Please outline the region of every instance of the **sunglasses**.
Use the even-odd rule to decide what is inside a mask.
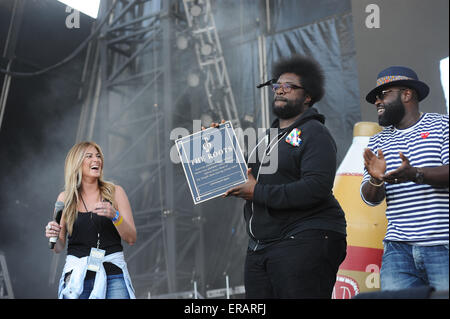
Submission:
[[[381,91],[380,93],[376,95],[376,99],[383,100],[384,100],[384,99],[388,93],[397,91],[400,92],[398,91],[408,90],[405,88],[401,89],[390,89]]]

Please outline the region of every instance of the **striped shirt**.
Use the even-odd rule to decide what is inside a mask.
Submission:
[[[448,244],[449,232],[449,188],[438,188],[425,184],[417,184],[412,181],[398,184],[385,183],[386,199],[387,208],[386,213],[388,224],[385,240],[396,241],[404,241],[412,244],[427,246],[431,245]],[[449,116],[433,113],[424,113],[415,125],[406,129],[400,130],[392,126],[387,127],[381,132],[370,138],[368,148],[375,153],[380,148],[383,152],[387,164],[386,173],[398,168],[402,162],[398,152],[403,152],[412,167],[436,167],[449,164]],[[361,186],[369,180],[370,176],[365,168]],[[369,205],[374,206],[380,204],[367,201],[361,192],[362,199]]]

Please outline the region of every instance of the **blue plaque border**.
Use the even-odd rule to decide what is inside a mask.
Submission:
[[[229,121],[222,124],[217,128],[211,128],[180,138],[175,141],[180,159],[193,200],[194,204],[198,204],[223,195],[228,189],[244,183],[247,181],[247,165],[241,149],[231,122]],[[216,188],[212,188],[207,191],[201,191],[199,185],[196,181],[196,176],[193,170],[191,161],[187,156],[188,152],[185,150],[194,148],[195,141],[199,147],[198,140],[205,136],[210,135],[218,131],[221,133],[222,140],[226,141],[225,144],[233,147],[233,158],[236,158],[237,167],[230,174],[238,174],[238,179],[234,180],[230,183]]]

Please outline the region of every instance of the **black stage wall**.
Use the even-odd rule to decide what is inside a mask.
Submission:
[[[402,65],[409,66],[417,72],[420,79],[427,83],[431,88],[430,94],[420,105],[421,111],[428,112],[447,113],[445,100],[441,84],[439,66],[440,60],[449,56],[449,0],[432,0],[428,1],[414,0],[351,0],[352,10],[360,92],[361,102],[361,112],[362,120],[369,121],[377,121],[376,109],[365,101],[366,94],[375,86],[377,74],[384,68],[394,65]],[[367,28],[366,19],[371,13],[366,13],[366,7],[371,4],[376,4],[380,9],[380,28]]]

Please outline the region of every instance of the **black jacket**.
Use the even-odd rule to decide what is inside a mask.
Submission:
[[[324,126],[325,118],[313,108],[308,108],[293,125],[286,129],[278,131],[278,136],[270,136],[269,141],[273,141],[278,147],[271,150],[266,149],[266,159],[269,152],[271,162],[262,166],[273,165],[275,160],[279,166],[274,174],[260,174],[255,188],[253,201],[247,201],[244,208],[244,214],[251,243],[258,244],[261,248],[266,243],[274,242],[308,229],[324,229],[346,234],[346,223],[344,213],[332,192],[336,170],[336,144],[328,129]],[[261,158],[250,157],[248,165],[252,169],[252,173],[256,179],[265,153],[258,149]],[[300,146],[294,146],[285,141],[287,135],[295,128],[301,130],[301,142]],[[272,128],[279,128],[279,123],[278,119],[272,123]],[[266,147],[268,143],[264,143],[259,147]]]

